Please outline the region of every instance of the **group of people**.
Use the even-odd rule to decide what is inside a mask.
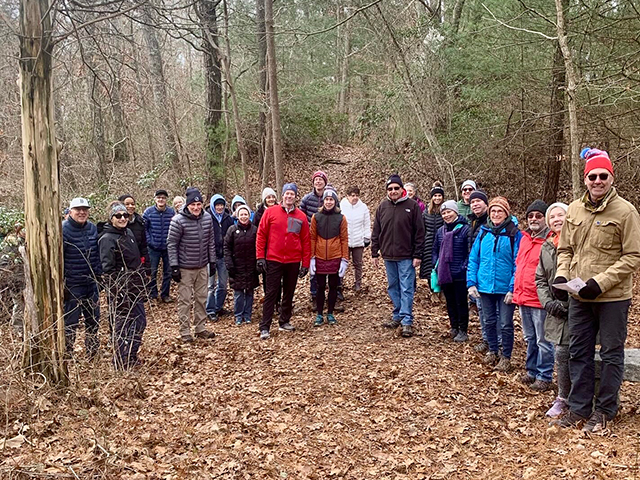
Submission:
[[[383,257],[392,312],[382,326],[399,330],[402,337],[413,336],[413,307],[417,274],[428,281],[433,297],[444,294],[453,342],[467,343],[470,306],[476,306],[483,336],[474,347],[495,370],[509,372],[514,342],[514,311],[518,306],[527,349],[525,371],[518,379],[535,391],[550,390],[555,366],[559,393],[547,414],[563,427],[584,424],[587,431],[601,430],[616,414],[624,361],[624,346],[633,272],[640,266],[640,223],[636,209],[613,189],[613,167],[606,151],[584,149],[586,195],[569,205],[536,200],[527,207],[525,229],[521,229],[506,197],[490,197],[470,179],[461,184],[461,200],[447,200],[442,183],[433,184],[427,205],[418,197],[416,187],[395,174],[386,181],[386,195],[375,211],[373,221],[356,185],[348,188],[342,201],[322,170],[312,174],[313,190],[303,197],[297,208],[298,188],[294,182],[284,185],[279,203],[274,189],[264,188],[262,201],[254,213],[241,196],[235,196],[229,209],[223,195],[213,195],[207,205],[198,189],[188,188],[184,198],[174,198],[175,209],[167,206],[168,192],[156,190],[155,203],[139,216],[132,195],[124,195],[109,206],[109,220],[100,230],[88,220],[89,203],[80,197],[71,201],[69,219],[63,223],[65,263],[65,322],[70,353],[81,313],[85,320],[87,357],[92,358],[98,351],[98,288],[105,285],[109,301],[115,365],[124,369],[135,366],[145,324],[144,301],[155,298],[168,303],[170,279],[178,283],[179,334],[184,343],[215,337],[206,327],[206,321],[216,322],[223,314],[228,282],[234,291],[234,324],[251,323],[255,289],[262,279],[264,294],[259,330],[260,340],[269,339],[276,309],[280,331],[294,332],[291,322],[293,299],[298,279],[310,273],[315,327],[336,324],[336,306],[350,261],[355,266],[354,291],[362,291],[363,250],[370,245],[373,268],[378,268]],[[601,345],[602,369],[599,391],[594,393],[595,378],[594,357],[597,334]],[[155,278],[162,260],[163,279],[159,294]]]

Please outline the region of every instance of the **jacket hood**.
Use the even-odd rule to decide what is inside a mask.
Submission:
[[[344,197],[340,203],[340,207],[343,211],[350,208],[355,210],[364,206],[364,204],[361,199],[358,199],[357,204],[353,205],[349,202],[348,198]]]
[[[220,194],[214,194],[211,199],[210,202],[210,207],[212,215],[215,211],[215,207],[214,206],[216,201],[221,199],[222,200],[224,201],[225,208],[227,206],[226,201],[224,197]]]
[[[246,205],[247,203],[243,197],[239,195],[235,195],[232,200],[231,203],[231,205],[232,209],[236,202],[241,202],[241,203]]]
[[[104,234],[109,233],[113,233],[121,235],[127,234],[126,233],[127,228],[121,229],[116,227],[110,223],[105,223],[102,232]]]

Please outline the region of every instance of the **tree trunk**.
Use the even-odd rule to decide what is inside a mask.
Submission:
[[[60,215],[59,168],[52,96],[52,44],[51,39],[52,25],[50,0],[22,0],[20,6],[20,78],[23,156],[24,162],[25,218],[28,267],[26,281],[33,289],[32,299],[26,299],[32,307],[25,310],[25,354],[23,358],[25,367],[42,375],[52,384],[64,385],[68,383],[68,374],[63,357],[65,350],[63,307],[63,292],[62,241]]]
[[[273,157],[276,181],[276,192],[282,191],[283,184],[283,155],[282,134],[281,130],[277,80],[277,67],[275,45],[273,15],[273,0],[265,0],[265,17],[267,48],[268,68],[269,95],[272,132]]]
[[[347,114],[347,102],[349,86],[349,60],[351,45],[350,23],[348,21],[344,29],[342,43],[342,48],[340,52],[341,55],[339,73],[340,85],[338,99],[338,114]]]
[[[142,15],[145,24],[143,28],[149,52],[150,70],[152,84],[156,105],[159,111],[160,118],[164,133],[164,137],[165,159],[169,161],[177,174],[182,175],[182,168],[179,157],[179,148],[174,130],[173,122],[171,116],[171,110],[168,95],[166,89],[166,81],[163,66],[162,54],[155,30],[152,26],[154,23],[151,7],[147,5],[142,8]]]
[[[218,37],[217,12],[218,0],[202,0],[198,12],[202,23],[205,77],[206,87],[206,112],[204,122],[206,137],[206,149],[205,153],[208,182],[207,186],[210,194],[222,192],[224,184],[224,174],[222,148],[219,129],[222,113],[222,92],[220,59],[218,53]]]
[[[577,108],[577,89],[578,79],[574,64],[572,53],[569,46],[566,31],[564,12],[568,7],[568,0],[555,0],[557,17],[557,24],[558,43],[562,52],[565,68],[567,84],[567,103],[569,114],[569,129],[570,133],[572,188],[574,199],[579,198],[582,194],[584,185],[583,180],[582,169],[583,165],[580,157],[580,153],[578,133]]]
[[[552,73],[553,80],[552,81],[551,102],[550,109],[551,113],[550,120],[549,151],[546,168],[546,180],[544,183],[543,196],[543,200],[549,205],[556,201],[562,164],[564,141],[564,123],[565,113],[564,108],[565,70],[562,53],[559,43],[555,52]]]
[[[107,157],[105,133],[104,121],[99,91],[101,87],[97,86],[100,82],[95,72],[94,58],[92,53],[88,53],[87,58],[87,74],[86,79],[87,97],[90,107],[92,122],[92,134],[91,143],[95,151],[96,156],[98,180],[104,184],[107,180],[107,176],[105,168],[107,164]]]
[[[259,133],[259,172],[264,182],[263,169],[267,159],[267,138],[268,132],[266,128],[267,116],[267,53],[265,17],[265,10],[264,0],[257,0],[256,5],[257,52],[258,72],[258,89],[260,97],[260,105],[258,121]]]
[[[460,22],[462,14],[463,7],[466,0],[456,0],[453,9],[451,24],[452,33],[457,34],[459,30]]]

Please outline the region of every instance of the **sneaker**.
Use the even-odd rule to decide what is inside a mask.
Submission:
[[[539,379],[536,379],[530,386],[531,389],[538,392],[545,392],[551,389],[553,387],[552,386],[551,382],[544,381]]]
[[[326,320],[329,325],[335,325],[337,324],[337,320],[335,318],[333,314],[327,314]]]
[[[282,331],[291,331],[289,332],[295,331],[295,327],[288,322],[285,323],[279,326],[279,330]]]
[[[207,316],[208,320],[212,323],[215,323],[219,321],[219,318],[217,314],[215,313],[211,313],[207,314]]]
[[[495,352],[488,351],[485,355],[483,359],[483,363],[490,366],[493,366],[497,364],[499,359],[498,358],[498,354]]]
[[[173,299],[171,297],[167,296],[161,298],[161,301],[166,304],[173,303]]]
[[[566,428],[577,427],[587,419],[569,410],[566,414],[557,419],[550,422],[552,426],[553,425],[558,426],[562,428]]]
[[[236,326],[240,326],[244,323],[243,322],[242,318],[236,318],[235,323]]]
[[[557,418],[562,416],[569,412],[568,406],[565,400],[561,399],[562,398],[557,397],[554,401],[550,409],[546,412],[546,416],[552,418]]]
[[[510,359],[503,356],[502,356],[499,361],[497,365],[494,368],[495,371],[504,372],[509,372],[511,368],[511,364]]]
[[[203,332],[199,332],[195,334],[196,338],[205,339],[212,339],[215,337],[215,333],[211,331],[205,330],[201,331]]]
[[[189,335],[190,336],[183,336],[181,337],[181,341],[184,343],[193,343],[194,341],[194,340],[193,336]]]
[[[245,320],[244,318],[244,323],[246,324],[250,324],[251,322],[251,318],[246,318]]]
[[[401,322],[399,320],[393,319],[385,322],[384,321],[382,325],[384,328],[397,329],[401,324]]]
[[[410,325],[403,325],[402,327],[402,331],[401,333],[402,337],[407,338],[412,337],[413,333],[412,326]]]
[[[267,340],[270,338],[270,334],[268,330],[263,330],[261,331],[260,332],[260,340]]]
[[[474,350],[479,353],[484,353],[488,351],[489,347],[487,342],[486,341],[482,341],[482,342],[477,344],[474,346]]]
[[[466,342],[468,339],[468,334],[465,332],[461,331],[460,330],[453,340],[454,342],[461,343]]]
[[[321,314],[317,314],[315,319],[314,322],[314,327],[318,327],[323,325],[324,320],[322,315]]]
[[[459,330],[455,328],[451,328],[449,334],[450,338],[453,339],[458,335],[459,331]]]
[[[530,375],[526,372],[521,374],[518,377],[518,381],[523,384],[526,385],[532,385],[536,380],[535,378]]]
[[[607,419],[605,414],[601,412],[596,410],[592,414],[582,429],[584,432],[595,433],[603,431],[607,428]]]

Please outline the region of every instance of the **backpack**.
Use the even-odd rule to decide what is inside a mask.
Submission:
[[[508,228],[505,232],[500,232],[496,238],[496,242],[494,246],[494,252],[495,250],[495,245],[497,245],[497,241],[500,236],[509,236],[511,247],[512,256],[514,256],[515,248],[515,236],[518,231],[518,227],[512,223],[512,228]],[[482,229],[479,240],[480,242],[478,256],[480,256],[481,252],[482,245],[482,241],[489,232],[490,231],[486,229]]]

